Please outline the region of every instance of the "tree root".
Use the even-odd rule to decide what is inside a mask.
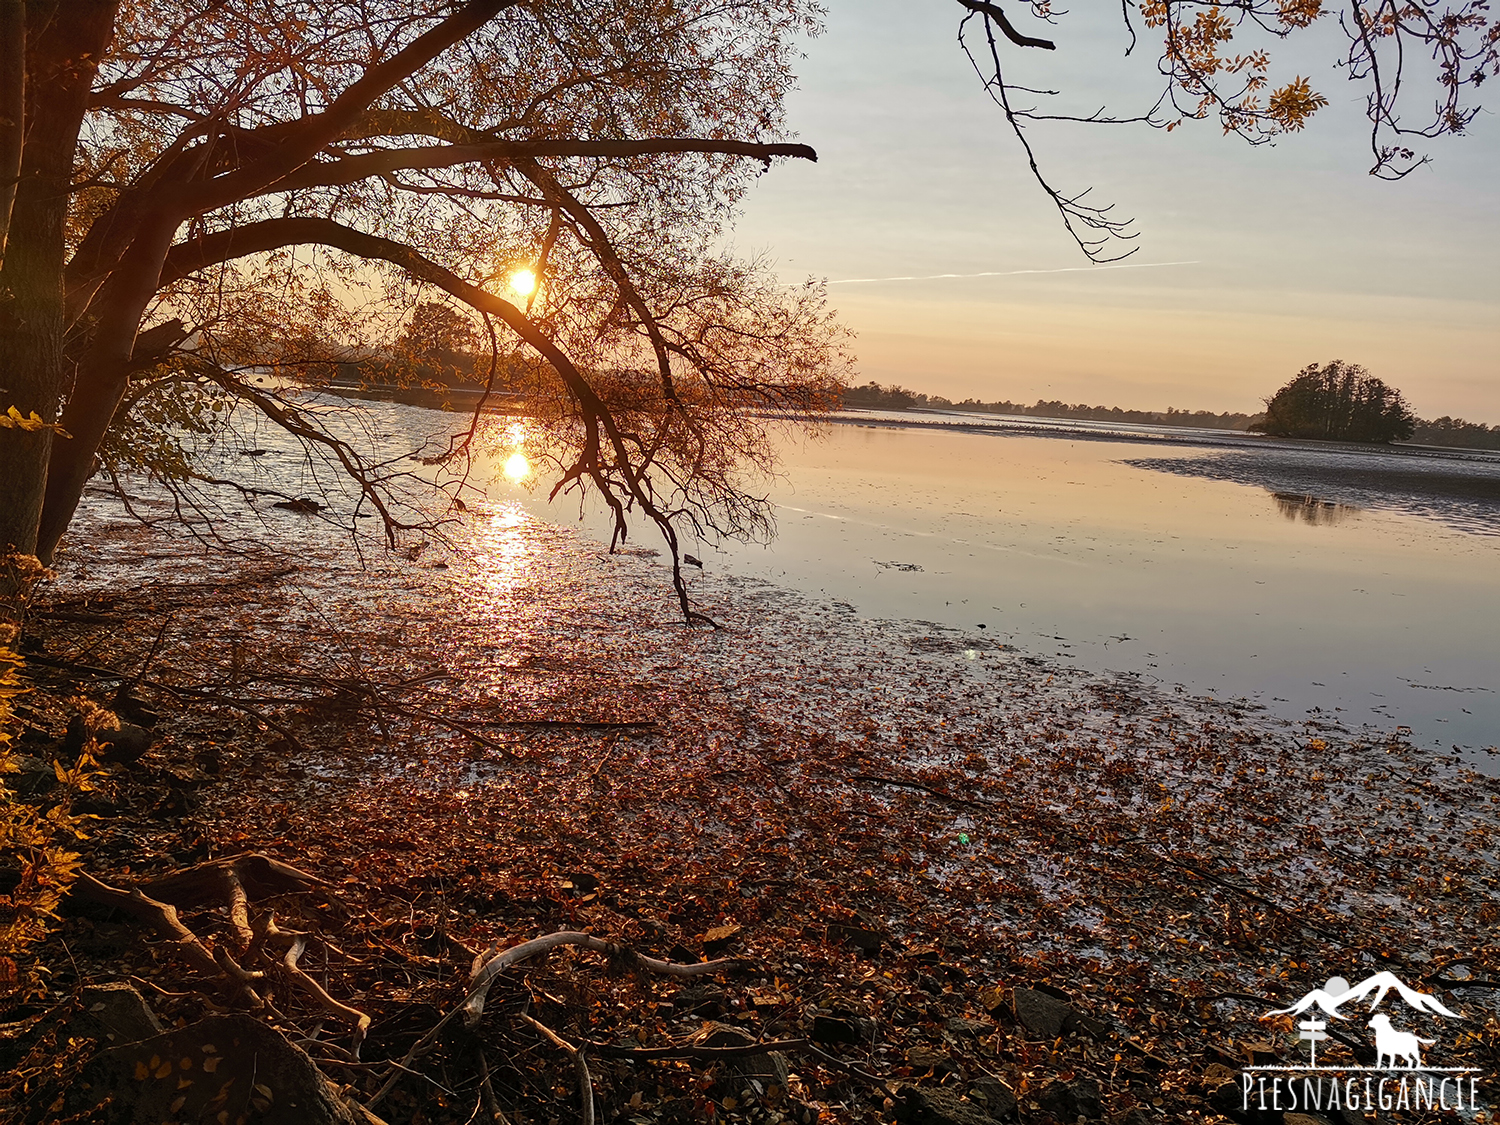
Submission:
[[[373,1110],[394,1088],[406,1068],[437,1041],[439,1035],[455,1017],[462,1016],[466,1027],[474,1027],[482,1016],[488,991],[502,970],[508,966],[563,946],[579,946],[608,954],[612,959],[646,971],[670,976],[689,977],[714,973],[746,964],[742,959],[728,958],[688,965],[671,963],[644,956],[624,946],[604,941],[589,934],[571,931],[560,931],[521,943],[495,954],[494,947],[477,957],[471,970],[471,983],[469,991],[460,1004],[446,1013],[408,1052],[398,1065],[398,1069],[366,1103],[366,1108]]]
[[[129,891],[113,887],[84,872],[73,890],[82,900],[118,909],[145,922],[176,945],[191,965],[206,976],[219,980],[233,999],[242,999],[253,1010],[263,1010],[267,1003],[255,989],[272,972],[312,998],[319,1006],[350,1024],[354,1041],[350,1054],[355,1061],[372,1019],[365,1013],[335,999],[297,964],[314,936],[278,928],[270,911],[251,924],[250,901],[329,886],[324,880],[258,852],[249,852],[208,862],[149,881]],[[234,954],[222,944],[211,949],[180,921],[176,907],[214,905],[226,906],[238,946]]]
[[[573,1063],[579,1087],[581,1125],[594,1125],[595,1118],[592,1080],[581,1049],[568,1042],[544,1025],[529,1015],[522,1015],[525,1021],[566,1054]]]
[[[127,891],[108,885],[86,872],[80,874],[72,893],[86,901],[114,908],[146,922],[174,944],[193,967],[211,978],[226,978],[235,994],[243,995],[252,1009],[258,1010],[265,1005],[252,985],[263,978],[264,973],[244,970],[222,947],[212,951],[180,921],[175,906],[147,896],[138,888]]]

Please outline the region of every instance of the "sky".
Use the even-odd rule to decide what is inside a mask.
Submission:
[[[1303,132],[1254,149],[1209,121],[1188,123],[1170,134],[1141,126],[1038,123],[1028,133],[1045,172],[1062,191],[1084,188],[1136,220],[1139,249],[1126,268],[1090,268],[1026,169],[1023,153],[956,43],[959,8],[952,0],[830,0],[827,32],[806,44],[787,124],[821,159],[779,162],[747,195],[732,241],[741,252],[769,254],[786,282],[826,277],[832,304],[855,334],[859,377],[958,399],[1059,399],[1143,409],[1179,408],[1251,411],[1306,364],[1338,358],[1359,364],[1400,389],[1422,417],[1447,414],[1500,425],[1500,97],[1464,136],[1430,144],[1431,163],[1397,184],[1372,178],[1362,89],[1333,68],[1342,41],[1336,26],[1316,28],[1305,42],[1281,45],[1272,80],[1306,74],[1330,101]],[[1146,38],[1128,60],[1117,7],[1083,4],[1048,29],[1017,4],[1011,18],[1058,43],[1057,52],[1013,50],[1011,80],[1063,91],[1053,102],[1060,110],[1138,112],[1154,100],[1156,53]],[[982,273],[1001,276],[892,281],[858,279]],[[1432,101],[1423,92],[1411,104],[1413,118]]]

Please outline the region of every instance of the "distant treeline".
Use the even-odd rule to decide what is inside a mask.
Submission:
[[[1193,427],[1245,430],[1265,418],[1265,414],[1222,413],[1169,409],[1165,411],[1145,411],[1040,400],[1030,406],[1008,401],[986,402],[970,399],[955,402],[941,396],[930,396],[895,385],[883,387],[874,382],[845,390],[842,401],[844,407],[859,409],[954,409],[975,412],[1064,419],[1079,419]],[[1410,444],[1483,449],[1500,449],[1500,428],[1444,416],[1433,420],[1416,419]]]
[[[1417,420],[1410,441],[1415,444],[1484,449],[1500,449],[1500,426],[1491,427],[1487,425],[1444,416],[1433,420]]]
[[[986,402],[970,399],[955,402],[941,396],[930,396],[895,386],[882,387],[872,382],[845,391],[842,401],[845,407],[868,409],[906,409],[913,408],[954,409],[972,412],[1064,419],[1072,419],[1243,430],[1264,415],[1169,409],[1165,411],[1146,411],[1041,400],[1029,405],[1007,401]]]

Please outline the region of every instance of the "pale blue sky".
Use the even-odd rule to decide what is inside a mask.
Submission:
[[[1248,410],[1305,364],[1335,358],[1358,362],[1404,390],[1422,415],[1450,413],[1500,425],[1500,131],[1494,111],[1483,113],[1468,136],[1431,145],[1432,163],[1398,184],[1371,179],[1362,91],[1330,66],[1340,48],[1332,25],[1290,50],[1273,79],[1301,72],[1332,102],[1302,134],[1256,149],[1205,121],[1166,134],[1139,126],[1035,125],[1029,134],[1045,169],[1062,190],[1088,186],[1138,220],[1140,249],[1132,263],[1194,262],[1184,266],[830,286],[833,303],[856,333],[861,376],[955,397],[1083,400],[1139,408],[1187,407]],[[1025,168],[1022,153],[955,42],[958,6],[950,0],[832,0],[828,34],[808,44],[789,125],[820,152],[820,163],[782,162],[750,191],[734,240],[741,250],[769,252],[787,281],[1065,268],[1086,264]],[[1078,7],[1050,31],[1058,52],[1014,51],[1012,79],[1065,91],[1058,104],[1086,113],[1106,101],[1117,111],[1141,110],[1153,97],[1156,54],[1144,36],[1134,58],[1125,61],[1118,9]]]

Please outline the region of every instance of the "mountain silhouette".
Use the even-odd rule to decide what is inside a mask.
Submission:
[[[1374,1011],[1391,990],[1395,990],[1405,1003],[1419,1012],[1438,1014],[1458,1019],[1457,1013],[1448,1009],[1433,995],[1416,991],[1408,987],[1391,972],[1382,971],[1340,991],[1330,992],[1320,988],[1310,991],[1291,1007],[1266,1013],[1270,1016],[1286,1014],[1299,1015],[1313,1006],[1338,1019],[1350,1018],[1338,1009],[1349,1001],[1361,1001],[1374,994],[1369,1010]]]

